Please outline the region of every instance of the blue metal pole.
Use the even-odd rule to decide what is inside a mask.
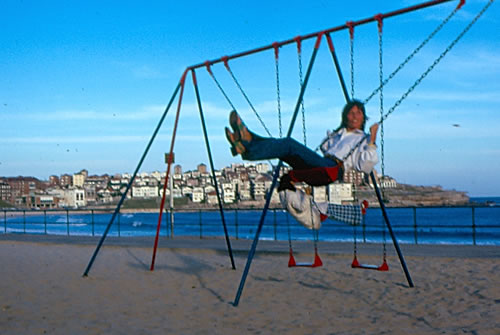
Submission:
[[[181,84],[180,82],[176,88],[156,128],[136,168],[133,175],[128,184],[110,220],[90,260],[88,265],[83,274],[84,277],[88,276],[88,274],[107,235],[126,197],[126,195],[131,187],[140,168],[147,155],[152,144],[171,106],[180,88]]]
[[[260,235],[271,200],[274,189],[276,185],[283,162],[280,159],[274,173],[272,183],[266,201],[255,236],[251,248],[249,252],[247,261],[233,305],[238,306],[244,286],[256,249]],[[288,139],[291,136],[293,129],[303,98],[312,69],[319,47],[323,35],[321,32],[318,36],[306,73],[303,84],[301,88],[292,119],[291,120],[287,134]]]
[[[210,145],[208,139],[208,135],[202,107],[201,100],[198,87],[195,72],[192,68],[192,74],[193,82],[195,90],[202,128],[208,156],[212,173],[212,176],[215,188],[219,206],[219,209],[223,226],[227,247],[230,258],[231,264],[233,269],[236,269],[232,249],[231,244],[227,227],[223,208],[217,180],[215,173],[215,168],[211,151]]]
[[[379,189],[373,172],[371,172],[370,175],[382,212],[384,218],[395,248],[399,258],[402,267],[409,285],[409,287],[415,287],[412,280],[404,258],[390,223],[382,197],[381,193]]]

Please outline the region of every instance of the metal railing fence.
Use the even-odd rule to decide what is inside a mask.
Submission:
[[[397,237],[402,243],[428,243],[489,244],[500,245],[500,206],[477,206],[440,207],[397,207],[388,208],[390,219]],[[4,234],[15,233],[101,236],[111,217],[113,209],[58,209],[36,210],[1,209],[3,216],[0,221],[4,228],[0,230]],[[217,209],[204,209],[184,208],[165,215],[160,235],[170,237],[177,235],[184,235],[204,237],[223,236],[220,213]],[[381,242],[384,227],[379,208],[370,208],[362,225],[355,228],[345,224],[324,222],[320,232],[320,240],[333,241],[352,241],[354,237],[363,242]],[[298,239],[306,240],[314,238],[312,233],[295,222],[291,216],[281,208],[270,208],[271,213],[265,221],[262,238],[275,240]],[[135,211],[128,210],[119,214],[110,232],[110,236],[155,236],[158,217],[158,213]],[[237,239],[252,239],[262,208],[248,209],[239,208],[224,210],[230,236]]]

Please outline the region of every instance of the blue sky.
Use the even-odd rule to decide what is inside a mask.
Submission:
[[[422,1],[210,1],[18,1],[4,0],[0,7],[0,176],[28,175],[46,179],[53,174],[74,173],[86,168],[92,174],[133,172],[184,70],[189,66],[307,34],[417,4]],[[385,172],[403,183],[422,185],[441,185],[445,188],[466,191],[472,196],[500,196],[500,131],[500,54],[499,3],[494,4],[454,48],[388,118],[384,126]],[[323,40],[305,96],[307,144],[314,148],[327,131],[338,126],[344,100],[327,46]],[[384,74],[388,75],[412,52],[455,7],[458,1],[385,20],[383,40]],[[229,61],[232,69],[273,135],[278,135],[275,62],[272,50],[258,54]],[[488,1],[470,0],[455,16],[384,89],[384,107],[386,112],[455,38]],[[216,169],[241,160],[231,156],[224,134],[230,107],[203,68],[196,71]],[[176,162],[190,170],[201,162],[208,164],[192,82],[187,78],[175,150]],[[377,87],[379,76],[377,28],[374,23],[355,28],[354,51],[354,77],[355,97],[364,99]],[[283,127],[287,128],[297,98],[299,81],[296,47],[292,44],[280,49],[280,86]],[[169,150],[176,104],[173,105],[141,169],[146,172],[165,169],[163,153]],[[264,135],[263,129],[221,64],[213,66],[213,71],[250,128]],[[347,30],[332,35],[347,84],[350,88],[349,38]],[[379,99],[376,95],[367,106],[371,122],[379,120]],[[303,66],[305,71],[314,41],[303,41]],[[303,142],[302,120],[299,116],[293,136]]]

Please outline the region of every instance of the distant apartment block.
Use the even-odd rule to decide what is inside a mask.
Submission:
[[[328,186],[328,202],[335,204],[341,204],[345,202],[349,202],[354,200],[353,193],[353,184],[349,183],[333,183]]]
[[[159,196],[159,190],[158,185],[152,186],[154,185],[135,185],[133,186],[132,187],[132,198],[155,198]]]

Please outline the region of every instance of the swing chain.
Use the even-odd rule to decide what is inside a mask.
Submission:
[[[206,62],[206,67],[209,74],[212,78],[219,89],[221,93],[222,93],[226,100],[229,104],[231,106],[232,110],[236,110],[235,106],[233,104],[222,87],[217,79],[213,73],[208,62]]]
[[[382,23],[382,19],[380,16],[378,19],[378,26],[379,48],[379,73],[380,93],[379,95],[380,99],[379,103],[380,109],[380,117],[383,118],[384,112],[384,106],[383,101],[384,103],[383,88],[383,38]],[[382,179],[385,175],[385,159],[384,144],[385,146],[384,137],[384,122],[380,122],[380,141],[381,163],[381,173]],[[382,198],[385,202],[385,189],[382,183],[381,187],[382,193]]]
[[[351,99],[354,99],[354,39],[353,34],[351,34],[350,43],[350,66],[351,86]]]
[[[380,106],[380,113],[381,119],[384,114],[384,110],[383,81],[383,41],[382,20],[383,19],[379,18],[378,34],[379,38],[379,78],[380,88],[379,92],[380,100],[379,102]],[[380,122],[380,141],[381,163],[381,178],[384,178],[385,174],[385,159],[384,126],[384,122]],[[386,263],[387,248],[386,247],[386,229],[384,220],[382,220],[383,253],[383,263]],[[386,201],[385,188],[383,183],[381,183],[381,187],[382,201]]]
[[[380,123],[387,119],[389,115],[393,112],[420,83],[433,69],[446,55],[470,29],[484,13],[490,6],[494,0],[490,0],[476,16],[464,29],[446,49],[441,54],[433,63],[415,82],[389,110],[381,119],[379,122]]]
[[[226,68],[230,74],[233,80],[248,103],[256,116],[268,135],[272,136],[270,132],[263,121],[261,117],[256,110],[237,79],[229,66],[227,62],[225,62]]]
[[[375,95],[378,91],[382,90],[382,87],[386,85],[412,58],[435,36],[450,20],[458,11],[462,7],[457,6],[447,18],[439,24],[437,28],[413,51],[386,79],[381,83],[379,87],[374,90],[363,102],[365,104],[371,100]]]
[[[278,114],[279,132],[279,136],[281,139],[282,135],[282,122],[281,107],[280,90],[279,69],[278,48],[278,46],[275,46],[275,69],[276,77],[277,97],[277,106]]]
[[[386,263],[387,259],[386,236],[386,226],[382,220],[382,225],[383,243],[383,262]]]
[[[307,145],[306,126],[304,100],[302,97],[301,104],[302,121],[303,135],[304,145],[308,146]],[[298,49],[298,60],[299,76],[300,88],[304,87],[303,86],[303,77],[302,60],[300,44],[297,45]]]

